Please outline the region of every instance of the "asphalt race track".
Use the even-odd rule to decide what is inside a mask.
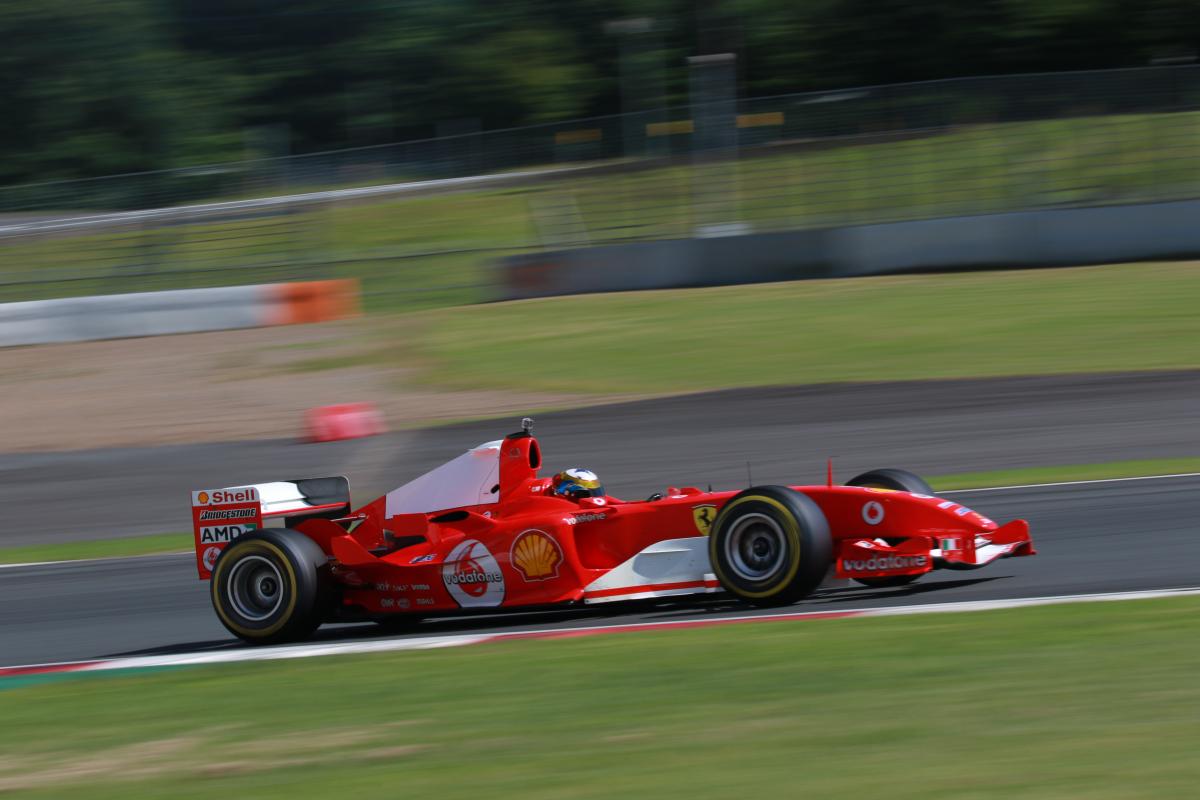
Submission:
[[[613,495],[640,498],[669,484],[735,488],[746,485],[748,465],[755,484],[821,482],[826,458],[832,455],[839,480],[871,467],[896,466],[936,474],[1030,466],[1200,455],[1200,372],[1146,373],[742,389],[543,415],[536,428],[549,470],[581,465],[598,470]],[[275,441],[0,456],[0,546],[188,529],[188,489],[319,475],[347,474],[358,502],[366,501],[472,446],[516,429],[515,421],[480,422],[323,445]],[[999,522],[1020,516],[1030,520],[1039,557],[1002,561],[977,572],[940,572],[902,589],[836,589],[820,593],[795,608],[809,610],[1200,586],[1200,477],[960,493],[954,496]],[[0,568],[0,666],[237,646],[215,619],[190,555]],[[668,606],[603,606],[577,611],[450,619],[422,623],[419,634],[506,630],[749,613],[726,600]],[[378,636],[374,625],[322,629],[324,638]]]
[[[1020,515],[1030,521],[1039,556],[1002,561],[973,572],[938,572],[907,588],[870,590],[861,588],[825,590],[790,609],[795,610],[841,610],[892,605],[1192,587],[1200,584],[1200,477],[1169,478],[954,493],[954,498],[1001,522]],[[17,567],[0,570],[0,666],[107,657],[225,649],[239,646],[214,619],[204,585],[196,580],[193,560],[187,556],[160,556],[102,562]],[[754,611],[727,600],[712,599],[699,602],[654,606],[608,605],[580,610],[443,619],[422,623],[414,635],[612,624],[746,614]],[[382,635],[372,624],[323,628],[317,636],[325,641]]]
[[[836,474],[844,479],[873,467],[896,466],[931,475],[1032,466],[1200,456],[1200,371],[1188,371],[739,389],[539,415],[536,429],[549,470],[581,465],[598,471],[612,494],[641,498],[669,484],[735,488],[747,485],[747,461],[755,483],[804,483],[824,480],[826,457],[834,457]],[[475,445],[517,429],[517,419],[399,432],[363,440],[322,444],[269,441],[50,453],[0,455],[0,547],[188,530],[188,490],[302,477],[347,474],[356,503],[365,502]]]

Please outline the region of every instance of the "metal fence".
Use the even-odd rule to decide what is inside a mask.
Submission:
[[[718,102],[700,96],[692,106],[341,151],[78,181],[0,188],[0,299],[242,282],[322,274],[361,275],[380,304],[461,302],[486,295],[487,260],[504,252],[662,238],[705,236],[1065,206],[1083,206],[1189,198],[1200,195],[1200,67],[1187,65],[1124,70],[958,79]]]

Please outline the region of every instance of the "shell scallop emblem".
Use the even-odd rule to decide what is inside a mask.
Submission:
[[[542,581],[558,577],[559,567],[563,560],[562,547],[551,537],[541,530],[526,530],[514,540],[510,556],[512,565],[526,581]]]

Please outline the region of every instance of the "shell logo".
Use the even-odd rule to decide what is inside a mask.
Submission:
[[[563,560],[562,549],[553,538],[543,531],[532,529],[524,532],[515,539],[510,554],[510,561],[526,582],[533,582],[553,579],[559,576],[559,566]]]
[[[204,491],[200,491],[197,496],[197,500],[198,504],[203,505],[208,505],[210,498],[208,492]]]

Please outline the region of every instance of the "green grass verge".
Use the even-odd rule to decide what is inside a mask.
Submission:
[[[1045,374],[1200,367],[1200,318],[1194,302],[1200,295],[1200,262],[1177,262],[1062,269],[899,276],[564,297],[425,312],[415,344],[430,367],[429,382],[454,387],[492,386],[560,392],[630,393],[683,392],[740,386]]]
[[[0,564],[7,564],[65,560],[74,560],[133,556],[185,551],[193,549],[192,533],[170,533],[135,537],[119,537],[106,539],[0,548]]]
[[[1130,477],[1193,472],[1200,472],[1200,458],[1183,458],[1040,467],[935,476],[928,479],[932,486],[939,491],[1020,484]],[[4,564],[158,554],[192,550],[192,534],[176,533],[138,537],[127,537],[81,542],[59,543],[0,549],[0,564]]]
[[[1182,598],[900,618],[769,623],[580,639],[501,643],[471,648],[183,669],[156,674],[63,680],[0,691],[0,790],[27,797],[337,797],[400,792],[406,797],[546,799],[640,797],[685,799],[766,796],[930,798],[1195,797],[1196,712],[1200,699],[1193,666],[1200,657],[1200,600]]]
[[[1194,197],[1200,177],[1200,112],[1147,115],[1122,115],[960,126],[931,135],[881,143],[849,138],[812,148],[763,148],[729,164],[678,164],[645,169],[561,176],[541,183],[291,209],[281,216],[211,221],[155,229],[43,237],[8,243],[0,252],[0,300],[303,279],[332,272],[364,279],[370,310],[408,310],[477,301],[490,295],[489,262],[515,249],[591,244],[630,239],[691,236],[697,226],[740,220],[761,231],[1065,205],[1090,205]],[[61,282],[39,286],[25,283],[56,271]],[[121,281],[130,271],[139,277]]]
[[[987,487],[1092,480],[1186,473],[1200,473],[1200,458],[1179,458],[1174,459],[1138,460],[1107,463],[1036,467],[936,476],[928,479],[931,485],[939,491]]]

